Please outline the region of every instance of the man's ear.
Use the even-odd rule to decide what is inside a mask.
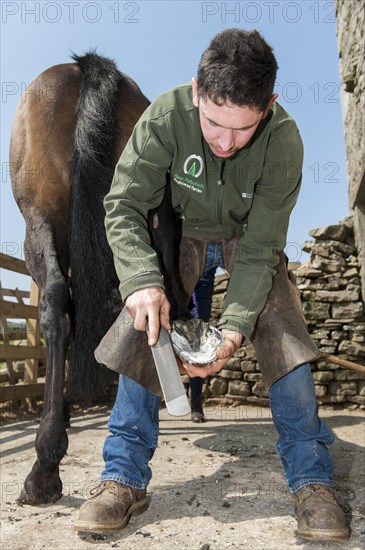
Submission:
[[[193,105],[198,108],[199,102],[198,85],[195,77],[192,77],[192,89],[193,101]]]
[[[262,119],[263,117],[263,120],[267,116],[270,109],[273,104],[274,104],[278,97],[278,94],[273,94],[267,106],[264,111]]]

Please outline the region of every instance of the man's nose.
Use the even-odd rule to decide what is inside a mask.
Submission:
[[[234,145],[234,138],[233,131],[228,129],[223,131],[222,131],[219,137],[218,143],[221,150],[226,152],[232,149]]]

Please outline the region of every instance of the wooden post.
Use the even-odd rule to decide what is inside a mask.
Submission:
[[[39,319],[27,318],[27,345],[35,347],[40,345],[40,336]],[[24,383],[36,383],[38,376],[39,359],[26,359],[25,363],[24,374]],[[35,282],[32,279],[30,294],[29,305],[38,307],[39,301],[39,290]]]
[[[0,305],[1,313],[0,318],[3,336],[3,342],[0,348],[2,359],[7,365],[7,375],[5,375],[9,380],[11,386],[0,386],[0,401],[15,400],[17,395],[22,399],[26,399],[31,408],[35,402],[35,398],[43,395],[44,389],[44,384],[39,384],[38,380],[39,370],[39,361],[46,362],[46,350],[40,341],[40,330],[38,317],[39,291],[36,284],[32,282],[30,292],[17,289],[2,289],[0,284]],[[9,256],[0,252],[0,267],[20,274],[30,275],[23,260]],[[7,318],[15,318],[26,319],[27,336],[23,334],[24,330],[15,332],[8,331]],[[14,368],[14,361],[22,363],[21,368]],[[15,297],[16,301],[4,300],[5,296]],[[23,298],[30,298],[30,304],[25,304]],[[16,384],[19,378],[23,379],[24,383]],[[22,377],[18,374],[24,371]],[[21,341],[26,339],[26,342]]]
[[[31,346],[35,348],[39,346],[40,335],[38,318],[26,318],[26,326],[27,346]],[[24,384],[36,384],[38,376],[39,358],[26,358],[24,365]],[[39,297],[39,289],[32,279],[29,302],[29,306],[33,306],[38,307]],[[36,410],[36,402],[34,397],[27,397],[25,400],[28,406],[29,410]],[[19,289],[15,289],[15,295],[19,304],[24,305],[24,302]]]
[[[27,345],[36,347],[40,346],[40,338],[39,319],[38,318],[27,318],[26,322],[27,330]],[[37,384],[38,375],[39,359],[26,359],[24,366],[24,384]],[[29,305],[38,307],[39,303],[39,289],[35,282],[32,279],[30,294]],[[36,410],[36,398],[33,396],[25,399],[30,411]]]
[[[7,320],[6,316],[2,315],[0,317],[0,321],[3,338],[3,343],[5,344],[10,342],[9,337],[7,325]],[[6,364],[9,381],[10,384],[16,384],[17,379],[16,378],[13,366],[12,361],[8,359],[6,359]],[[1,288],[1,283],[0,281],[1,298],[3,298],[2,287]]]

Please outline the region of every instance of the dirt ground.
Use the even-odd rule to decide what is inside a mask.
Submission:
[[[2,452],[1,479],[1,549],[9,550],[61,549],[65,550],[118,548],[126,550],[231,550],[340,549],[363,550],[365,546],[365,523],[364,412],[359,410],[336,410],[321,408],[321,415],[337,436],[331,450],[336,468],[336,482],[347,499],[349,521],[352,533],[350,542],[308,542],[295,536],[296,522],[294,516],[293,497],[289,494],[275,448],[276,434],[268,409],[251,406],[231,408],[219,406],[206,409],[208,422],[204,424],[194,424],[187,418],[171,418],[165,409],[161,410],[159,446],[151,463],[154,475],[149,488],[152,498],[149,509],[142,515],[132,519],[125,529],[111,535],[78,534],[73,527],[77,510],[97,480],[102,466],[101,450],[107,431],[108,408],[95,408],[74,416],[69,431],[69,450],[61,465],[64,496],[55,504],[36,507],[20,506],[16,502],[23,481],[35,459],[34,440],[38,423],[36,418],[7,424],[1,428]]]

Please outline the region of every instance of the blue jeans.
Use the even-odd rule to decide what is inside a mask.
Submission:
[[[294,493],[303,486],[315,483],[333,486],[333,469],[332,462],[327,446],[333,442],[333,435],[330,429],[319,419],[314,384],[309,365],[305,364],[298,367],[274,383],[269,390],[270,404],[274,423],[279,435],[277,447],[290,491]],[[114,480],[138,489],[146,488],[152,475],[149,463],[157,446],[158,434],[158,419],[159,397],[130,379],[121,375],[117,397],[108,424],[111,434],[106,439],[103,451],[105,467],[100,480]],[[206,270],[223,265],[220,247],[218,243],[209,243]]]
[[[334,440],[333,433],[319,417],[313,379],[309,364],[304,364],[281,378],[272,385],[269,390],[270,404],[274,424],[279,435],[278,441],[276,446],[282,463],[290,491],[294,493],[305,485],[316,483],[333,486],[333,467],[331,457],[327,448]]]
[[[217,266],[215,264],[214,257],[207,253],[205,271],[194,290],[192,300],[194,308],[191,311],[194,317],[194,318],[209,322],[211,314],[211,306],[214,287],[214,279]],[[192,378],[189,378],[191,397],[192,400],[201,400],[202,394],[203,379],[199,377]]]
[[[157,446],[158,436],[160,398],[156,395],[135,382],[126,376],[120,375],[117,397],[108,423],[108,427],[111,433],[105,440],[103,451],[103,456],[105,463],[105,468],[101,475],[101,480],[114,480],[141,490],[147,486],[152,476],[149,463]]]

